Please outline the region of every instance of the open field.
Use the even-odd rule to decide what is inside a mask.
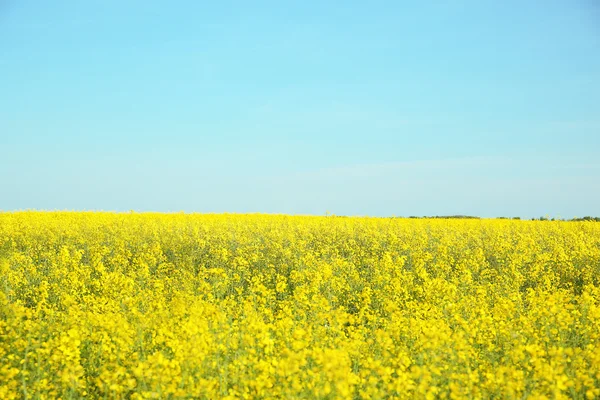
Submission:
[[[235,215],[143,214],[21,212],[0,214],[0,398],[132,398],[365,398],[600,398],[600,223],[551,221],[407,219]]]

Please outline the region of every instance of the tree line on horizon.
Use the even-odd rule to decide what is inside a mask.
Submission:
[[[575,217],[570,219],[556,218],[552,218],[545,216],[537,218],[532,218],[529,220],[536,221],[571,221],[576,222],[585,221],[600,222],[600,217],[584,216],[586,217]],[[407,218],[414,219],[473,219],[482,219],[478,216],[462,215],[450,215],[448,216],[410,216]],[[521,220],[521,217],[496,217],[496,219],[504,219]]]

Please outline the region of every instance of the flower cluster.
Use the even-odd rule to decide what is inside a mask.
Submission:
[[[481,398],[600,398],[600,224],[589,222],[318,217],[274,215],[219,215],[130,213],[0,212],[0,399],[36,398],[181,399],[322,398],[326,399]]]

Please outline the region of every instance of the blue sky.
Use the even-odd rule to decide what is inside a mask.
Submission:
[[[571,216],[600,215],[600,5],[593,0],[404,2],[400,1],[136,1],[96,0],[78,1],[0,0],[0,210],[47,209],[291,213],[295,214],[408,215],[473,214],[483,216]]]

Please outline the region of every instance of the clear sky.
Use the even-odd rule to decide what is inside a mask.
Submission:
[[[278,1],[0,0],[0,210],[47,209],[291,213],[295,214],[404,215],[556,216],[600,215],[600,5],[596,0],[496,1]]]

